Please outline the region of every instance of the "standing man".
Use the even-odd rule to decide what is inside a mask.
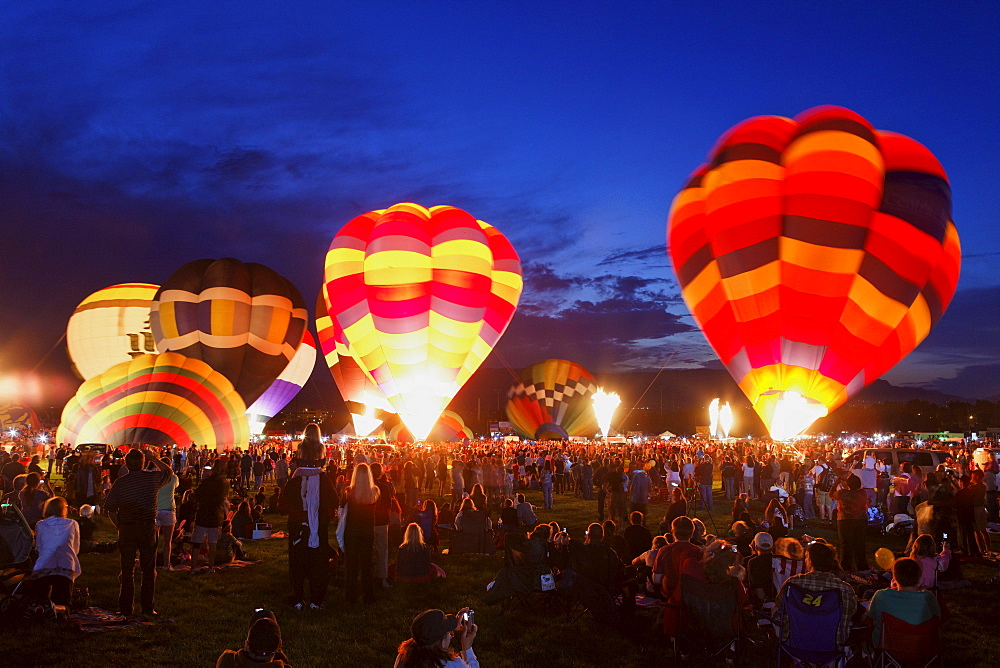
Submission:
[[[118,529],[118,544],[121,562],[119,606],[119,613],[125,616],[132,616],[135,586],[134,573],[136,555],[138,551],[141,576],[140,603],[143,615],[153,617],[157,615],[154,609],[157,537],[155,522],[157,514],[157,498],[159,489],[170,479],[171,469],[147,449],[131,449],[125,457],[128,474],[117,478],[104,503],[111,520]],[[152,463],[157,470],[143,470],[147,462]]]
[[[713,489],[714,465],[709,457],[704,457],[695,470],[695,476],[698,482],[701,497],[702,507],[711,512],[714,508],[712,487]]]

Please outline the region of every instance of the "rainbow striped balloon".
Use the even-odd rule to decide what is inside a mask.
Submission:
[[[248,446],[249,434],[245,405],[229,380],[202,361],[173,353],[162,353],[157,355],[143,355],[119,364],[84,382],[64,408],[56,437],[59,443],[106,443],[114,445],[142,444],[160,446],[197,444],[219,449]]]
[[[325,288],[330,311],[355,359],[386,397],[418,439],[424,438],[452,398],[488,355],[512,319],[523,287],[520,260],[509,241],[495,228],[452,206],[426,207],[405,203],[357,216],[335,235],[325,260]]]
[[[315,366],[317,354],[315,341],[310,332],[306,330],[304,339],[297,352],[288,365],[271,385],[247,410],[251,434],[261,435],[268,421],[284,408],[299,392],[309,379]]]
[[[426,440],[433,442],[452,442],[474,438],[472,430],[466,426],[462,417],[453,411],[445,410],[441,415],[431,430]],[[397,423],[387,434],[388,440],[402,443],[413,442],[414,438],[404,423]]]
[[[776,438],[794,435],[889,370],[921,342],[946,310],[957,285],[961,262],[960,240],[952,218],[951,189],[943,167],[928,149],[906,136],[876,130],[862,116],[841,107],[820,107],[793,118],[757,116],[734,127],[720,139],[704,165],[696,171],[673,201],[668,227],[669,252],[687,304],[711,345]],[[784,399],[794,399],[784,413],[779,409]]]

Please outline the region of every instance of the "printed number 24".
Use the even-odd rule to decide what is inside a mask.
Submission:
[[[823,595],[816,596],[810,595],[805,595],[802,600],[803,604],[818,607],[821,605]]]

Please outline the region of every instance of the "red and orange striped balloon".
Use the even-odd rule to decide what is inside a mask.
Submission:
[[[711,345],[774,434],[776,401],[787,393],[796,393],[824,415],[894,366],[925,338],[947,308],[957,285],[961,261],[958,233],[951,217],[951,189],[943,167],[929,150],[909,137],[874,129],[863,117],[845,108],[823,107],[805,112],[795,119],[767,117],[751,118],[728,131],[673,201],[668,226],[668,247],[684,298]]]
[[[326,257],[325,288],[331,317],[336,321],[354,358],[379,388],[417,438],[424,438],[454,395],[481,364],[509,324],[518,303],[522,287],[520,260],[508,240],[495,228],[452,206],[427,207],[406,203],[361,215],[346,224],[334,238]]]

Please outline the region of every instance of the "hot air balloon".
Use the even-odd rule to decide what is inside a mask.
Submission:
[[[527,439],[567,439],[572,436],[592,436],[599,430],[591,399],[598,388],[595,378],[588,370],[573,362],[561,359],[550,359],[537,363],[522,373],[520,382],[512,386],[508,393],[506,413],[517,434]]]
[[[463,419],[454,411],[444,410],[431,430],[426,440],[432,442],[453,442],[473,438],[473,432],[465,424]],[[415,440],[404,423],[399,422],[389,430],[388,437],[390,441],[401,442],[411,442]]]
[[[218,260],[200,260],[188,263],[177,270],[157,292],[151,310],[151,327],[159,350],[176,352],[205,362],[228,378],[234,385],[247,405],[256,401],[287,366],[300,346],[306,329],[307,311],[299,291],[286,279],[264,265],[225,258]]]
[[[158,446],[197,444],[215,448],[247,447],[249,434],[245,405],[229,380],[202,361],[185,357],[176,353],[162,353],[157,355],[143,355],[119,364],[84,382],[64,408],[57,434],[57,442],[80,443],[95,442],[115,445],[144,444]]]
[[[350,351],[417,438],[424,438],[454,395],[484,360],[512,319],[522,288],[520,261],[512,246],[499,231],[462,210],[444,205],[427,209],[415,204],[398,204],[388,209],[366,213],[347,223],[334,238],[326,257],[325,285],[330,314],[339,327]]]
[[[359,365],[351,353],[336,322],[329,315],[325,295],[325,290],[321,290],[316,303],[316,326],[320,347],[327,365],[342,397],[352,414],[359,415],[371,410],[377,409],[392,412],[391,407],[378,387]]]
[[[159,286],[147,283],[125,283],[111,286],[98,291],[85,298],[75,309],[69,320],[66,333],[68,353],[79,376],[85,380],[97,375],[114,365],[142,354],[155,354],[157,350],[150,326],[150,307]]]
[[[9,434],[10,430],[17,432],[39,429],[41,425],[36,413],[32,408],[23,402],[11,401],[0,402],[0,428],[4,433],[0,434],[0,438]]]
[[[271,385],[247,410],[251,433],[257,435],[262,434],[267,422],[285,407],[298,393],[309,379],[315,366],[317,353],[315,341],[307,329],[304,338],[296,354],[286,368]]]
[[[951,190],[944,169],[930,151],[909,137],[874,129],[862,116],[841,107],[822,107],[805,112],[795,119],[757,116],[734,127],[720,139],[706,163],[695,172],[673,202],[668,227],[669,251],[686,303],[714,349],[776,439],[803,432],[815,418],[827,414],[900,361],[922,341],[947,308],[957,285],[961,261],[959,237],[951,216]]]

